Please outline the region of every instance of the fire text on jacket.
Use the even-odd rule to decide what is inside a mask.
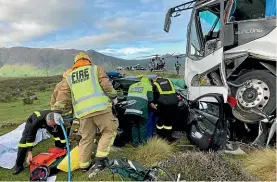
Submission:
[[[89,79],[89,68],[85,68],[87,69],[77,71],[72,73],[71,77],[72,81],[72,84],[83,82]]]

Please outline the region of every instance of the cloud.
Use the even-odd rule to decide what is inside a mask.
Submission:
[[[12,23],[7,27],[5,27],[5,31],[1,31],[0,34],[0,45],[3,44],[17,45],[20,44],[20,41],[24,41],[24,40],[33,38],[55,30],[55,27],[50,25],[43,25],[33,22],[14,22],[16,23]]]
[[[47,47],[53,47],[63,49],[75,48],[76,49],[107,49],[110,45],[117,44],[131,44],[133,45],[139,42],[150,42],[154,43],[161,42],[178,42],[183,39],[178,38],[172,34],[167,34],[163,32],[163,26],[162,28],[163,21],[156,22],[154,18],[159,18],[163,20],[162,13],[160,12],[147,12],[143,11],[145,12],[140,12],[135,15],[131,17],[111,17],[109,16],[100,18],[95,24],[95,28],[96,27],[100,33],[95,34],[95,33],[72,40],[58,42]]]
[[[116,32],[112,32],[94,35],[86,36],[73,40],[66,41],[62,41],[45,47],[52,47],[62,49],[82,49],[86,50],[93,49],[104,49],[114,44],[134,44],[137,42],[149,42],[153,43],[166,42],[170,43],[171,42],[178,42],[183,41],[183,39],[170,36],[157,35],[153,34],[145,35],[146,34],[137,33],[137,34],[131,31],[120,31]]]
[[[101,50],[104,53],[115,55],[135,56],[137,54],[144,53],[156,49],[155,44],[163,44],[168,49],[167,44],[174,44],[184,40],[185,36],[184,30],[186,26],[185,21],[179,18],[180,23],[174,20],[170,33],[168,34],[163,31],[163,27],[164,19],[167,9],[173,6],[178,5],[181,0],[159,0],[161,1],[148,0],[130,1],[126,0],[122,1],[108,0],[47,0],[19,0],[15,1],[5,0],[0,0],[0,47],[22,46],[43,47],[47,47],[63,49],[82,49],[86,50],[93,49]]]
[[[132,47],[126,47],[128,48],[116,49],[109,49],[99,50],[99,52],[107,54],[118,54],[131,55],[141,53],[146,53],[154,49],[152,48],[148,48],[144,47],[140,48]]]
[[[127,55],[135,54],[139,53],[143,53],[148,52],[154,49],[150,48],[138,48],[128,47],[130,48],[126,48],[120,49],[119,48],[118,53],[121,53]]]
[[[115,2],[103,0],[93,0],[92,5],[93,7],[97,8],[101,8],[106,9],[114,7],[116,4]]]
[[[58,30],[65,27],[69,27],[73,24],[71,23],[79,17],[78,12],[81,11],[83,0],[78,0],[78,2],[71,0],[50,0],[46,1],[42,0],[19,0],[15,1],[5,0],[0,0],[0,5],[1,9],[0,14],[0,22],[5,22],[5,24],[1,26],[0,37],[0,45],[8,45],[17,44],[20,42],[32,39]]]
[[[119,31],[123,30],[127,28],[127,25],[131,24],[130,23],[130,19],[129,19],[125,17],[123,18],[115,18],[117,19],[111,18],[104,18],[100,20],[96,23],[96,27],[100,29],[103,29],[111,31]]]
[[[113,33],[106,33],[97,35],[85,36],[78,39],[66,41],[62,41],[53,45],[47,46],[48,47],[53,47],[63,49],[72,49],[70,48],[79,49],[90,49],[103,48],[110,44],[116,43],[121,41],[124,40],[120,38],[124,37],[124,33],[119,32],[115,32]]]
[[[153,0],[140,0],[141,3],[149,3],[155,1]]]

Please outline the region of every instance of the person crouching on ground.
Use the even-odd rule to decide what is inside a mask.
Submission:
[[[146,143],[147,138],[147,134],[146,132],[147,128],[147,124],[146,122],[148,118],[148,108],[151,103],[153,99],[152,85],[151,85],[149,80],[147,76],[143,76],[140,82],[135,83],[130,86],[128,92],[127,101],[132,100],[136,100],[136,103],[132,105],[127,107],[125,111],[125,115],[130,118],[130,121],[132,125],[132,146],[137,147],[142,144]]]
[[[26,123],[25,128],[22,134],[22,138],[21,138],[18,146],[18,150],[16,162],[13,173],[13,175],[16,175],[20,173],[24,168],[23,164],[27,153],[27,157],[26,162],[29,166],[32,159],[32,150],[34,146],[34,143],[38,129],[42,128],[46,128],[49,133],[52,134],[55,140],[55,146],[59,148],[64,148],[66,147],[66,143],[64,135],[61,126],[59,126],[59,120],[62,120],[62,116],[58,113],[53,112],[55,111],[49,110],[44,110],[42,111],[36,111],[31,115],[28,118]]]

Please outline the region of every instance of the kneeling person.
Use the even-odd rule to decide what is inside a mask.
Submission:
[[[59,125],[59,120],[63,119],[62,118],[61,115],[50,110],[45,110],[41,111],[36,111],[27,119],[24,131],[23,130],[22,137],[19,143],[15,169],[13,172],[14,175],[18,174],[24,169],[23,164],[27,153],[27,157],[26,162],[29,165],[32,160],[32,148],[34,147],[34,143],[38,129],[42,128],[46,128],[49,133],[54,136],[55,142],[55,146],[59,148],[65,148],[66,144],[65,138],[62,129]]]

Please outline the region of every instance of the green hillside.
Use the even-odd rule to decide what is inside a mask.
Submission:
[[[37,76],[48,76],[60,74],[64,71],[72,66],[74,58],[74,56],[82,50],[77,50],[71,49],[65,50],[61,50],[49,48],[45,48],[41,49],[37,48],[15,47],[11,48],[0,48],[0,77],[14,77]],[[86,51],[94,63],[103,67],[107,71],[115,71],[118,66],[124,67],[131,66],[138,64],[144,67],[147,67],[150,59],[136,60],[127,60],[105,55],[96,51],[92,50]],[[178,59],[171,57],[166,59],[166,68],[172,70],[176,61],[178,60],[182,63],[182,59]]]
[[[17,77],[34,76],[39,76],[46,75],[46,74],[45,70],[39,69],[36,68],[29,65],[13,65],[5,64],[4,66],[0,68],[0,76],[5,77]]]

